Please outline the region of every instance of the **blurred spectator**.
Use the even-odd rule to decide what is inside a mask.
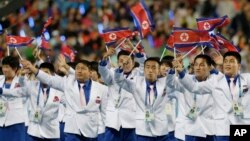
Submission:
[[[0,23],[4,23],[3,28],[8,29],[8,33],[18,36],[23,29],[26,36],[32,36],[39,39],[44,24],[48,17],[53,16],[53,23],[48,27],[47,32],[49,36],[48,38],[51,46],[51,50],[45,52],[45,56],[49,56],[50,60],[53,62],[58,54],[59,54],[62,47],[67,46],[76,51],[77,53],[76,59],[87,59],[90,61],[97,61],[105,51],[105,46],[100,36],[100,33],[103,29],[119,27],[128,27],[132,29],[134,28],[134,22],[129,12],[129,7],[139,1],[135,0],[63,0],[26,0],[24,6],[15,12],[11,13],[2,19]],[[231,40],[242,49],[247,47],[249,49],[250,27],[250,4],[249,0],[219,0],[221,1],[213,0],[165,0],[157,1],[145,0],[146,4],[149,8],[155,22],[156,26],[155,30],[142,43],[145,48],[146,53],[149,52],[154,55],[160,55],[162,51],[154,48],[162,48],[171,31],[173,26],[178,26],[196,29],[196,22],[195,18],[202,17],[216,17],[225,15],[225,14],[232,18],[232,23],[227,27],[218,30],[226,37]],[[0,57],[2,58],[6,53],[6,45],[4,41],[3,34],[0,37]],[[34,47],[37,45],[34,42]]]

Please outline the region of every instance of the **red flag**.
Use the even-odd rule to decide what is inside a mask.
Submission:
[[[214,49],[215,48],[216,50],[220,50],[220,44],[219,44],[215,35],[209,35],[211,36],[211,40],[210,43]]]
[[[211,31],[215,29],[217,27],[221,27],[226,25],[230,23],[230,21],[228,17],[229,16],[222,16],[224,17],[216,18],[202,18],[196,19],[198,28],[200,30],[204,30]]]
[[[124,41],[120,46],[119,45],[120,49],[130,52],[132,52],[132,51],[136,45],[132,42],[130,41],[132,40],[126,39],[126,41]],[[135,48],[141,53],[145,52],[144,51],[144,47],[140,44]],[[122,39],[121,39],[115,43],[114,46],[115,47],[116,47],[124,40]]]
[[[149,11],[145,3],[143,2],[145,1],[142,1],[138,3],[132,7],[131,6],[130,12],[131,10],[131,14],[135,21],[136,25],[136,26],[138,29],[141,35],[141,38],[143,38],[149,33],[153,30],[154,26],[154,24]]]
[[[66,57],[70,59],[71,62],[73,62],[75,58],[75,55],[74,50],[69,47],[70,46],[65,45],[63,46],[62,46],[61,50],[61,54],[62,54]]]
[[[209,46],[210,40],[211,40],[209,35],[208,31],[204,31],[188,29],[181,28],[175,27],[173,32],[174,40],[174,45],[178,51],[183,52],[187,52],[191,50],[195,47],[202,46]]]
[[[136,33],[132,31],[127,28],[118,28],[114,29],[108,30],[103,30],[103,34],[101,35],[104,40],[104,42],[108,45],[109,45],[121,39],[136,35]]]
[[[174,36],[171,34],[167,40],[167,41],[166,45],[170,48],[174,48]]]
[[[123,50],[130,52],[133,50],[133,44],[132,43],[128,38],[125,42],[120,45],[120,48]]]
[[[178,28],[174,28],[173,34],[174,38],[175,46],[178,47],[193,45],[195,45],[209,42],[210,41],[210,37],[208,31],[203,31],[188,29]]]
[[[171,34],[168,39],[167,39],[165,48],[173,52],[174,52],[174,36]],[[176,52],[180,52],[180,51],[176,49]]]
[[[6,38],[6,42],[9,47],[17,47],[26,46],[30,44],[31,44],[34,39],[30,37],[23,37],[17,36],[7,35]]]
[[[41,43],[40,48],[42,49],[46,49],[44,50],[50,49],[50,45],[48,41],[44,38],[41,39]]]
[[[51,17],[49,17],[44,25],[42,32],[43,34],[45,32],[47,28],[52,22],[53,18]]]
[[[238,52],[241,50],[239,48],[229,41],[224,37],[220,34],[218,32],[216,35],[217,42],[222,46],[220,47],[225,48],[229,51],[234,51]]]

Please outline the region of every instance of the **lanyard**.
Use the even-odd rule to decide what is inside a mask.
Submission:
[[[194,106],[196,106],[197,99],[197,95],[198,94],[194,93],[194,98],[193,96],[194,102]]]

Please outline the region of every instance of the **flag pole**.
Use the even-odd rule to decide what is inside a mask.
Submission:
[[[18,50],[16,47],[14,47],[17,52],[17,53],[21,60],[23,60],[23,59]]]
[[[175,67],[175,72],[174,77],[175,75],[174,79],[174,83],[175,83],[174,86],[175,90],[177,86],[176,85],[176,81],[175,81],[177,76],[177,71]],[[174,47],[174,58],[176,61],[176,47]]]
[[[161,62],[165,52],[166,52],[166,48],[164,46],[164,49],[162,53],[160,58],[160,62]]]
[[[202,46],[202,50],[201,51],[204,56],[204,52],[205,46],[202,45],[201,48]]]
[[[7,56],[10,56],[9,46],[7,44]]]
[[[36,48],[39,49],[39,43],[37,41],[37,45]],[[41,43],[42,41],[42,36],[41,38]]]
[[[139,41],[133,49],[129,55],[130,58],[131,56],[135,50],[135,48],[136,50],[139,44],[140,44],[142,40],[140,39]]]
[[[181,58],[184,58],[192,52],[197,46],[197,44],[195,47],[191,49],[188,53],[187,53]]]
[[[7,47],[7,56],[10,56],[10,52],[8,44]],[[6,28],[7,37],[8,36],[8,32]]]
[[[120,48],[120,44],[121,46],[127,39],[128,38],[124,38],[121,43],[119,43],[115,48],[116,50],[119,46]]]
[[[204,49],[208,46],[203,47],[202,45],[202,49],[199,54],[202,53],[204,54]]]

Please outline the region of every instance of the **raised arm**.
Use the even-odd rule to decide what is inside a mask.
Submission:
[[[108,85],[112,85],[114,83],[113,80],[113,74],[111,70],[107,67],[109,65],[107,65],[108,63],[106,59],[102,59],[104,60],[101,60],[100,64],[99,62],[98,70],[101,76],[103,81],[104,81],[104,83]]]
[[[19,88],[10,89],[0,88],[0,95],[8,96],[19,97],[28,97],[29,95],[29,93],[27,91],[27,87],[17,87]]]
[[[57,59],[56,65],[58,66],[59,71],[65,74],[66,76],[75,75],[75,70],[69,66],[66,62],[65,57],[63,55],[59,55]]]
[[[26,60],[22,60],[21,63],[24,67],[24,68],[28,69],[33,73],[34,73],[38,80],[42,81],[41,82],[46,84],[53,88],[57,89],[61,91],[64,91],[64,81],[63,77],[57,76],[53,76],[46,73],[40,70],[39,70],[28,61]]]
[[[143,53],[136,53],[135,56],[136,61],[138,62],[140,66],[139,67],[139,75],[142,76],[144,75],[144,63],[146,59],[146,55]]]
[[[215,82],[214,79],[215,75],[214,75],[211,77],[210,77],[205,81],[200,82],[194,81],[194,79],[193,75],[187,74],[181,63],[183,61],[178,59],[173,61],[173,66],[178,73],[179,75],[179,81],[184,87],[184,88],[193,93],[202,94],[206,94],[210,93],[211,94],[213,90],[215,84],[213,83]]]
[[[136,84],[135,82],[128,79],[125,79],[123,75],[123,70],[120,68],[119,68],[115,70],[115,74],[114,77],[115,81],[120,87],[133,94],[135,91]]]
[[[114,75],[113,73],[108,66],[108,58],[113,55],[114,55],[116,51],[115,52],[115,48],[110,48],[107,50],[108,51],[104,53],[103,58],[100,62],[98,68],[98,70],[101,76],[103,81],[104,81],[104,83],[108,85],[112,85],[114,83],[113,80]],[[110,65],[112,65],[111,63]]]

